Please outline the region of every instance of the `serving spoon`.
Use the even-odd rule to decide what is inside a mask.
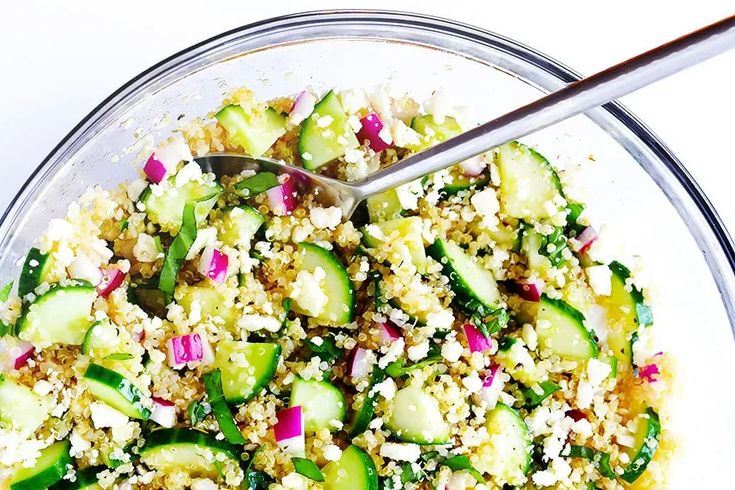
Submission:
[[[344,220],[349,220],[359,204],[369,197],[443,169],[496,147],[606,103],[735,47],[735,16],[731,16],[674,40],[567,86],[515,110],[402,160],[359,181],[348,183],[314,173],[286,163],[264,158],[256,158],[230,153],[211,154],[195,159],[204,171],[213,173],[218,177],[237,174],[246,169],[290,174],[301,192],[312,192],[321,205],[341,207]]]

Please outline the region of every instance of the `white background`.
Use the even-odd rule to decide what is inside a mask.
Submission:
[[[6,3],[0,16],[0,167],[4,170],[0,183],[0,209],[4,208],[31,172],[64,135],[106,96],[132,77],[163,58],[215,34],[259,19],[304,10],[341,7],[401,9],[448,17],[471,23],[522,41],[558,59],[586,75],[735,12],[735,0],[617,0],[613,2],[508,0],[378,1],[293,1],[289,0],[189,1],[129,0],[125,2],[26,0]],[[735,111],[735,50],[622,99],[624,103],[654,129],[682,160],[716,206],[731,231],[735,229],[735,152],[731,147],[735,134],[733,115]]]

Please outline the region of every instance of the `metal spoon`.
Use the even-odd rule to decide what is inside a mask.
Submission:
[[[302,192],[313,192],[322,205],[341,207],[344,220],[349,220],[360,202],[371,196],[430,174],[515,139],[544,128],[622,96],[735,47],[735,15],[720,21],[667,43],[563,88],[522,107],[381,170],[361,181],[346,183],[277,161],[234,154],[213,154],[195,159],[202,169],[220,176],[236,174],[246,169],[291,174]]]

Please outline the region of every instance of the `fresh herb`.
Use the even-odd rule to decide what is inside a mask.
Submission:
[[[480,472],[475,469],[469,459],[466,455],[458,455],[447,459],[440,464],[447,467],[454,471],[466,471],[477,480],[478,483],[484,484],[485,480]]]
[[[550,235],[542,235],[538,252],[542,255],[546,256],[554,267],[558,267],[566,262],[564,252],[568,247],[563,227],[555,227]]]
[[[280,184],[276,175],[270,172],[262,172],[245,179],[235,184],[234,188],[237,195],[244,198],[249,198],[261,193]]]
[[[392,362],[386,367],[385,371],[387,375],[394,378],[403,376],[414,370],[419,369],[441,362],[442,358],[440,355],[435,355],[428,357],[422,361],[406,366],[404,365],[406,361],[402,358]]]
[[[501,352],[507,351],[511,349],[513,345],[517,342],[517,339],[513,337],[506,336],[502,338],[501,338],[499,342],[498,351]]]
[[[586,459],[594,463],[595,466],[602,476],[613,479],[617,476],[610,464],[610,455],[607,453],[583,446],[570,445],[569,457],[577,457]]]
[[[501,308],[491,309],[476,300],[471,300],[460,305],[460,309],[469,317],[470,321],[480,332],[486,338],[506,327],[509,320],[509,315],[507,311]]]
[[[528,226],[523,220],[520,220],[517,227],[516,232],[516,236],[512,246],[511,251],[516,252],[514,253],[520,254],[522,250],[523,242],[524,235]]]
[[[521,391],[525,399],[525,408],[531,409],[538,406],[547,398],[555,392],[559,390],[560,386],[550,381],[546,381],[539,383],[539,385],[541,391],[540,395],[534,388],[528,388]]]
[[[380,271],[375,270],[368,273],[368,278],[371,282],[373,289],[374,306],[376,312],[380,312],[384,303],[381,292],[380,283],[383,277]]]
[[[134,355],[129,353],[114,353],[108,355],[104,357],[105,360],[109,360],[122,361],[129,360],[134,358]]]
[[[233,444],[245,444],[246,440],[242,435],[225,400],[221,380],[221,373],[220,369],[215,369],[204,374],[203,380],[211,408],[218,423],[220,429],[227,441]]]
[[[185,203],[182,219],[182,224],[177,235],[172,242],[166,255],[159,279],[158,287],[166,296],[166,303],[169,303],[173,295],[179,270],[183,263],[197,235],[197,228],[195,212],[196,201]]]
[[[318,466],[310,460],[305,458],[296,457],[292,457],[292,462],[294,466],[296,473],[300,474],[314,481],[320,482],[324,482],[324,477]]]
[[[282,306],[284,311],[281,324],[281,328],[284,329],[288,326],[289,323],[288,316],[291,310],[292,301],[291,298],[285,298],[282,302]]]
[[[0,302],[4,302],[8,300],[9,295],[14,283],[11,281],[3,286],[0,290]],[[1,337],[12,331],[12,326],[0,320],[0,337]]]
[[[127,218],[123,218],[120,223],[120,232],[121,232],[125,231],[128,227],[129,223]]]
[[[161,242],[160,235],[156,235],[154,238],[154,242],[159,253],[162,253],[164,250],[163,246]]]
[[[191,421],[191,425],[193,426],[202,421],[205,417],[211,413],[211,405],[201,400],[195,401],[190,404],[187,409],[187,413]]]
[[[577,222],[585,207],[582,203],[573,203],[569,202],[566,207],[567,212],[566,221],[566,230],[569,235],[576,236],[584,230],[587,227]]]
[[[333,337],[322,337],[322,342],[318,345],[311,339],[307,339],[305,342],[308,348],[323,361],[331,364],[342,356],[342,351],[337,347]]]
[[[250,470],[246,474],[245,479],[242,486],[243,490],[268,490],[269,486],[275,481],[268,474],[262,471]]]
[[[404,488],[406,483],[423,481],[428,479],[426,473],[421,469],[415,470],[413,463],[405,463],[400,466],[400,485],[396,486],[397,483],[394,481],[392,477],[384,477],[381,481],[381,488],[385,490],[396,490],[402,488]]]

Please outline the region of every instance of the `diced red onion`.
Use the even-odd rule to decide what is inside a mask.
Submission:
[[[378,152],[390,147],[391,145],[381,138],[380,133],[384,126],[378,115],[373,112],[360,119],[361,127],[357,135],[358,140],[361,143],[367,140],[371,149]]]
[[[462,326],[471,352],[484,352],[493,348],[492,339],[486,337],[472,324],[467,323]]]
[[[487,388],[491,387],[496,376],[500,368],[499,364],[493,363],[488,370],[485,375],[483,382],[483,388]]]
[[[106,269],[101,269],[102,279],[97,286],[98,294],[103,297],[108,297],[111,293],[113,291],[123,284],[125,276],[125,273],[117,267],[112,266]]]
[[[286,452],[294,456],[304,457],[305,451],[305,445],[304,424],[301,406],[295,406],[282,410],[276,414],[278,421],[273,427],[276,441],[279,446]]]
[[[638,377],[645,380],[650,383],[658,381],[658,377],[660,373],[658,366],[654,363],[640,367],[638,370]]]
[[[486,167],[486,164],[483,158],[479,155],[463,161],[459,163],[459,165],[465,175],[473,177],[481,174]]]
[[[580,410],[576,409],[569,409],[565,414],[566,416],[571,418],[576,422],[583,419],[587,419],[587,414]]]
[[[278,215],[290,215],[297,205],[297,195],[295,186],[292,178],[286,174],[279,176],[280,185],[269,189],[266,192],[271,209]]]
[[[536,283],[532,283],[522,282],[517,281],[515,284],[515,290],[517,294],[527,301],[536,302],[540,302],[541,292],[540,287]]]
[[[195,333],[170,338],[167,342],[167,357],[169,366],[173,368],[179,368],[190,362],[202,361],[204,355],[201,338],[199,334]]]
[[[157,184],[161,182],[165,178],[167,171],[167,169],[163,162],[162,162],[157,158],[155,153],[152,153],[144,166],[143,170],[146,175],[150,181]]]
[[[348,375],[352,377],[365,377],[368,375],[370,366],[367,357],[367,350],[360,347],[355,347],[349,354],[347,363],[348,369]]]
[[[293,103],[289,113],[289,119],[294,124],[299,124],[312,114],[317,100],[314,95],[306,91],[301,91]]]
[[[217,283],[222,283],[226,280],[228,269],[228,256],[221,251],[213,247],[205,247],[201,255],[198,266],[199,273]]]
[[[494,362],[490,367],[488,371],[486,371],[483,380],[483,386],[479,393],[480,399],[484,401],[490,409],[491,408],[495,407],[498,401],[499,396],[503,388],[502,384],[498,381],[497,375],[500,370],[500,366]]]
[[[391,343],[399,339],[402,335],[400,330],[390,322],[384,322],[379,325],[381,342],[386,345]]]
[[[595,229],[591,226],[587,226],[576,238],[576,239],[579,244],[578,253],[583,254],[587,251],[592,244],[598,239],[598,235]]]
[[[23,367],[31,357],[36,350],[30,342],[7,335],[8,336],[0,337],[0,372],[7,372],[14,369],[17,370]]]
[[[149,418],[163,427],[170,428],[177,424],[176,408],[174,403],[157,397],[152,397],[152,401],[153,403],[150,417]]]

